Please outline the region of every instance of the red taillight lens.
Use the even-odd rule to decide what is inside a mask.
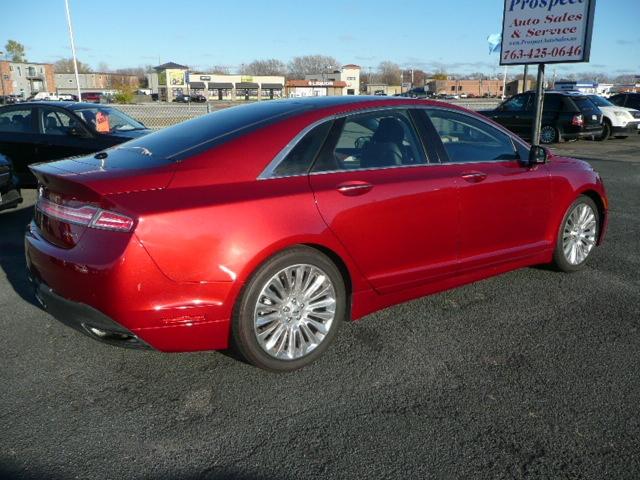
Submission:
[[[574,115],[572,119],[572,125],[577,126],[583,126],[584,124],[584,120],[582,115],[580,114],[576,115]]]
[[[46,216],[59,221],[91,228],[96,228],[117,231],[127,232],[132,229],[134,222],[130,217],[117,213],[90,206],[71,207],[55,203],[43,197],[38,199],[36,207]]]
[[[100,210],[97,214],[90,226],[91,227],[110,230],[123,231],[130,231],[134,225],[133,219],[121,214],[104,210]]]

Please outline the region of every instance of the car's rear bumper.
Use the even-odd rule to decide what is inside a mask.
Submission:
[[[0,187],[0,210],[3,210],[13,208],[20,204],[23,200],[21,196],[20,191],[16,188],[9,184],[3,187]]]
[[[599,137],[603,131],[603,126],[597,127],[588,127],[584,129],[577,131],[572,131],[566,132],[568,131],[563,132],[562,137],[567,140],[580,139],[595,137]]]
[[[130,346],[141,343],[161,351],[191,351],[224,349],[228,347],[231,314],[234,296],[240,287],[232,282],[187,283],[171,281],[158,269],[136,237],[104,240],[104,233],[92,237],[92,232],[86,231],[80,243],[72,249],[59,248],[43,239],[36,225],[32,223],[25,234],[25,254],[28,271],[37,287],[37,294],[48,312],[57,319],[101,341],[100,332],[91,331],[91,327],[116,334],[108,337],[109,343]]]

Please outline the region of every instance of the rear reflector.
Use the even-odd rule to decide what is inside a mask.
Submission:
[[[97,208],[92,206],[70,207],[54,203],[44,197],[40,197],[36,205],[37,209],[50,218],[63,222],[87,227],[117,231],[127,232],[132,229],[134,222],[131,218],[122,214]]]

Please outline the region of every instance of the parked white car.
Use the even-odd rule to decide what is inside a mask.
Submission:
[[[53,101],[57,101],[60,99],[59,98],[56,94],[47,92],[38,92],[27,99],[30,101],[40,101],[44,100],[49,101],[49,100]]]
[[[612,103],[603,97],[596,95],[588,95],[589,99],[603,112],[603,134],[595,139],[602,141],[607,139],[612,136],[619,138],[625,138],[630,135],[637,134],[640,130],[640,120],[634,109],[624,107],[620,107]]]

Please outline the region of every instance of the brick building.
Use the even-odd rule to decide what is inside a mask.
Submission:
[[[0,61],[0,95],[15,95],[27,98],[39,92],[44,92],[55,93],[55,80],[54,76],[53,65],[45,63],[23,62]]]

